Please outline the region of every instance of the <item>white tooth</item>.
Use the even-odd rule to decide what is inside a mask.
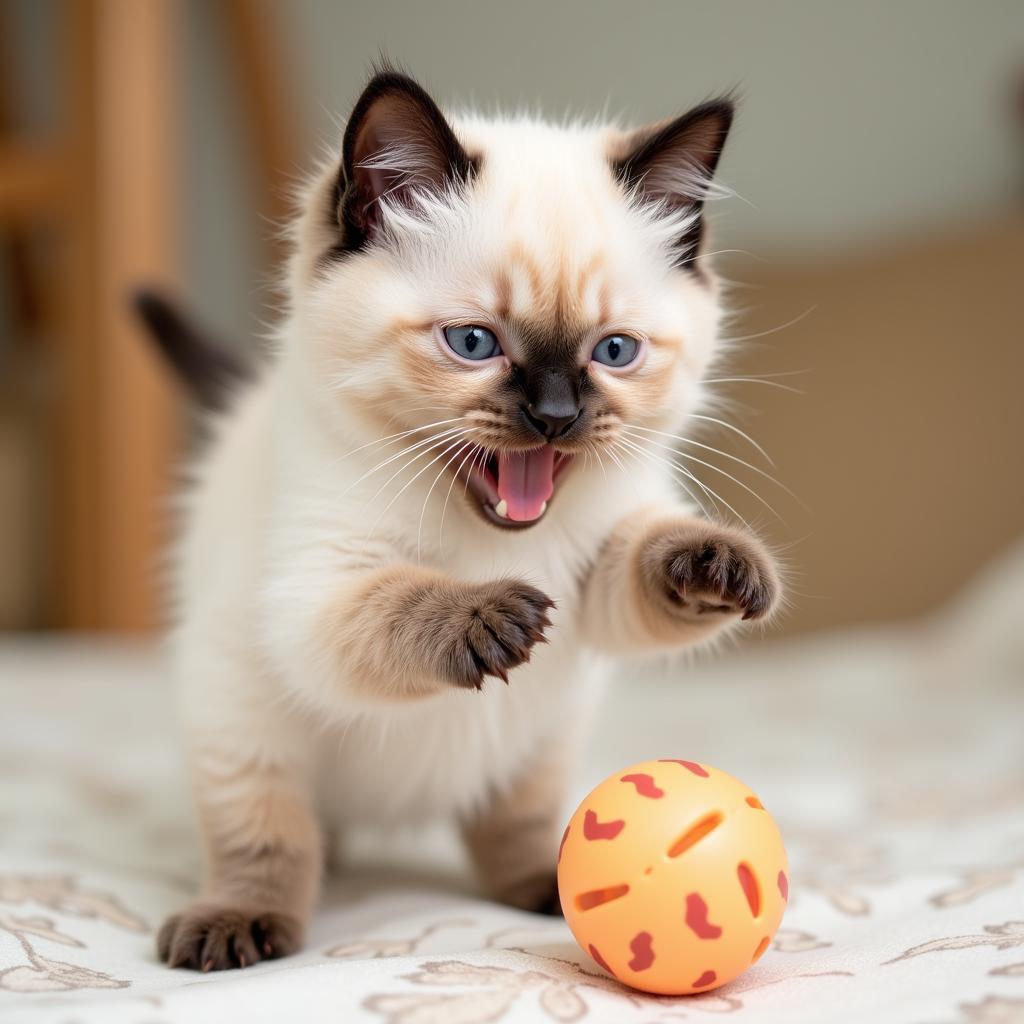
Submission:
[[[503,499],[494,506],[494,510],[497,515],[502,518],[507,518],[508,510],[507,501]]]
[[[547,508],[547,502],[543,502],[540,511],[540,515],[544,514]]]

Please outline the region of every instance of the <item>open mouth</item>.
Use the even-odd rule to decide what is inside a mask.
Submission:
[[[468,488],[480,503],[483,514],[491,523],[506,528],[523,528],[538,522],[544,515],[558,485],[573,460],[572,454],[560,452],[548,445],[526,451],[490,452],[485,459],[469,459],[471,465],[458,471],[458,477],[465,480]]]

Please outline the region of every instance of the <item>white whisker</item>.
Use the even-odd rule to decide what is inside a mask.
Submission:
[[[707,495],[713,506],[717,515],[719,511],[715,499],[716,495],[694,475],[685,468],[622,436],[618,440],[637,455],[646,458],[650,463],[668,468],[691,501],[699,508],[704,515],[709,514],[704,504],[676,474],[681,473],[689,480],[695,484]]]
[[[442,458],[458,443],[458,439],[447,438],[448,446],[415,473],[411,479],[404,484],[378,515],[364,541],[363,547],[373,535],[381,520],[407,489],[434,464]],[[418,460],[425,452],[421,452],[413,461]],[[401,468],[407,468],[410,462]]]
[[[477,446],[471,446],[468,452],[463,456],[462,460],[453,475],[453,477],[448,489],[442,509],[439,526],[438,539],[439,548],[443,548],[443,530],[445,519],[446,511],[454,486],[458,479],[467,461],[471,458],[475,458],[477,454]],[[467,488],[468,486],[468,473],[467,475]]]
[[[802,369],[798,370],[770,372],[766,372],[762,374],[739,376],[734,379],[743,380],[763,380],[786,377],[807,375],[811,373],[812,369]]]
[[[468,486],[470,477],[476,466],[476,456],[470,464],[469,470],[467,473],[464,485],[464,497],[468,492]],[[481,447],[478,454],[480,463],[478,471],[482,471],[489,453],[485,448]]]
[[[421,562],[421,547],[423,523],[428,503],[435,487],[443,474],[466,448],[473,445],[473,440],[462,442],[460,446],[451,457],[439,470],[425,496],[422,507],[417,532],[417,561]]]
[[[641,501],[639,493],[636,488],[635,482],[622,461],[615,452],[616,445],[614,443],[605,449],[609,456],[626,476],[637,499],[638,503]]]
[[[347,458],[367,448],[402,438],[420,432],[426,431],[438,426],[459,422],[466,418],[461,416],[450,419],[433,422],[404,431],[386,436],[362,445],[341,455],[338,460]]]
[[[744,439],[754,447],[771,465],[775,465],[774,461],[761,445],[739,428],[723,420],[702,414],[694,413],[689,413],[690,417],[714,423],[732,431]]]
[[[452,427],[424,439],[414,444],[405,447],[398,452],[390,456],[360,476],[357,480],[352,483],[345,493],[375,473],[416,450],[431,445],[440,439],[457,434],[466,432],[468,428]]]
[[[774,477],[758,467],[736,456],[706,444],[685,437],[630,424],[623,424],[623,429],[636,438],[646,440],[636,433],[637,430],[668,437],[714,453],[746,467],[777,486],[805,508],[804,504],[796,494]],[[690,456],[675,447],[652,441],[650,443],[686,458]]]
[[[726,344],[732,345],[750,341],[765,337],[786,329],[797,324],[813,313],[817,309],[817,305],[813,305],[791,320],[778,326],[764,331],[749,335],[725,339]]]
[[[400,475],[406,469],[421,458],[447,443],[456,441],[469,432],[469,428],[458,428],[455,433],[447,436],[436,437],[429,439],[433,442],[400,467],[377,491],[369,501],[375,501],[394,479]],[[433,464],[434,459],[426,466],[428,467]]]
[[[803,390],[772,380],[755,377],[728,377],[724,378],[710,378],[703,381],[704,384],[752,383],[773,387],[792,393],[802,395],[806,393]]]
[[[706,467],[724,476],[749,493],[768,509],[782,522],[782,517],[766,499],[742,481],[726,471],[711,463],[681,451],[676,451],[677,455],[690,461]]]

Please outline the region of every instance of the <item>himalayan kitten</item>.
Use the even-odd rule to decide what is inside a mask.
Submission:
[[[771,557],[756,536],[701,517],[680,498],[662,450],[702,403],[702,381],[718,351],[719,289],[702,255],[702,208],[733,117],[729,100],[708,101],[676,119],[628,132],[612,126],[557,127],[532,119],[448,118],[414,80],[387,69],[371,79],[347,123],[340,158],[321,170],[302,196],[288,278],[289,303],[272,363],[213,423],[213,439],[197,467],[178,562],[174,657],[206,860],[203,897],[165,922],[157,945],[167,964],[205,970],[242,967],[299,949],[317,895],[325,828],[446,818],[457,822],[484,887],[497,899],[522,909],[557,910],[554,870],[569,760],[598,689],[603,656],[674,650],[699,644],[743,620],[764,619],[777,606],[781,585]]]

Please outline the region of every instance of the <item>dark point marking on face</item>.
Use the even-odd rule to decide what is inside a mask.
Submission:
[[[574,291],[577,297],[582,297],[585,293],[593,277],[602,266],[603,262],[601,253],[595,251],[577,272],[574,288]]]
[[[522,362],[526,365],[553,365],[578,368],[586,364],[589,355],[583,352],[583,345],[588,333],[588,326],[582,322],[567,318],[555,311],[552,316],[542,319],[513,318],[509,322],[509,326],[517,341],[522,352]]]
[[[511,313],[513,293],[513,287],[511,278],[507,270],[501,269],[494,279],[495,299],[494,311],[496,318],[501,321],[507,320]]]
[[[587,426],[596,392],[586,367],[580,367],[574,350],[555,341],[544,350],[541,346],[523,345],[525,359],[512,365],[500,388],[505,399],[516,411],[508,410],[512,419],[521,418],[524,426],[546,440],[562,439],[579,434]]]
[[[508,425],[519,425],[522,432],[519,437],[508,436],[510,443],[532,443],[539,439],[573,442],[579,440],[591,427],[595,419],[606,413],[618,414],[609,397],[592,375],[586,349],[591,331],[580,321],[534,320],[506,318],[504,327],[516,357],[492,392],[491,411],[500,412]]]
[[[543,303],[547,290],[544,276],[539,266],[527,249],[521,242],[514,241],[509,244],[507,252],[507,261],[511,269],[524,275],[527,280],[534,305]]]

